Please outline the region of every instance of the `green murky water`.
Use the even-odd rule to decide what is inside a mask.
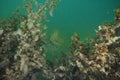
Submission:
[[[104,23],[105,22],[110,22],[114,21],[114,9],[118,8],[120,5],[120,0],[96,0],[92,1],[88,0],[61,0],[61,1],[58,5],[54,12],[53,18],[48,16],[47,20],[48,19],[47,27],[48,26],[47,32],[48,38],[51,38],[52,35],[56,34],[56,40],[58,40],[58,44],[61,44],[57,47],[53,46],[51,48],[51,45],[48,45],[48,52],[49,54],[48,55],[51,60],[54,60],[53,56],[51,56],[51,52],[52,54],[54,51],[55,55],[57,52],[58,56],[61,52],[62,51],[67,51],[71,38],[71,37],[75,31],[76,32],[80,34],[80,37],[82,41],[85,41],[87,37],[91,37],[95,36],[95,30],[99,25]],[[14,12],[16,8],[20,7],[22,11],[24,14],[25,10],[23,7],[23,3],[22,0],[0,0],[0,16],[1,18],[8,17]],[[37,0],[40,1],[45,1],[43,0]],[[59,35],[59,38],[57,38],[58,37]]]
[[[114,9],[118,8],[120,4],[120,0],[96,0],[92,1],[88,0],[61,0],[61,1],[54,12],[54,16],[49,18],[48,18],[50,22],[48,22],[48,28],[50,33],[57,29],[58,31],[63,33],[67,38],[71,38],[70,37],[74,32],[78,32],[80,35],[82,40],[85,40],[86,37],[93,36],[95,35],[95,31],[94,31],[98,26],[100,24],[104,23],[106,21],[113,21],[114,19]],[[7,17],[11,15],[14,12],[17,7],[23,8],[22,4],[22,0],[0,0],[0,17]],[[37,0],[40,1],[45,1],[43,0]],[[22,9],[23,12],[26,10]]]

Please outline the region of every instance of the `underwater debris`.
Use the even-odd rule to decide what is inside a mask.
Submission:
[[[61,34],[58,30],[54,30],[50,37],[50,44],[55,46],[56,45],[57,46],[64,45],[65,41],[63,34],[62,36]]]
[[[55,45],[59,45],[59,41],[58,43],[59,37],[59,32],[58,31],[54,31],[50,38],[50,40],[51,44]]]

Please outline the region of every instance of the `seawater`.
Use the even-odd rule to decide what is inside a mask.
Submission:
[[[57,6],[53,14],[55,14],[52,17],[48,16],[48,21],[47,25],[48,27],[47,32],[48,38],[50,38],[53,32],[57,31],[60,38],[57,39],[64,39],[61,41],[65,42],[61,45],[63,46],[57,47],[55,48],[54,46],[51,48],[56,49],[54,52],[56,52],[60,54],[63,49],[63,51],[67,50],[66,47],[68,47],[71,39],[71,37],[75,31],[76,32],[79,33],[81,40],[81,41],[85,41],[87,37],[94,37],[95,35],[95,29],[97,29],[99,25],[103,24],[105,22],[113,22],[115,14],[114,13],[114,9],[119,8],[120,6],[120,0],[61,0],[61,1]],[[0,16],[1,18],[8,17],[14,12],[17,7],[20,7],[23,13],[25,12],[25,9],[23,9],[23,4],[22,0],[0,0]],[[51,55],[50,59],[53,60],[53,58]],[[49,52],[49,48],[51,50],[50,46],[47,47],[49,47],[48,50]],[[45,1],[43,0],[37,0],[40,1]],[[51,51],[50,53],[52,53]],[[48,56],[50,56],[49,54]]]
[[[59,31],[64,33],[69,40],[70,38],[74,32],[78,32],[80,34],[81,40],[85,40],[88,36],[92,36],[95,35],[95,31],[93,30],[97,29],[98,25],[99,25],[105,22],[106,21],[113,21],[114,19],[114,9],[120,7],[120,0],[88,0],[61,0],[61,1],[57,6],[57,7],[54,12],[54,16],[48,18],[49,22],[48,23],[48,31],[51,32],[57,29]],[[0,17],[7,17],[11,15],[15,10],[18,7],[23,8],[23,4],[22,0],[0,0]],[[37,0],[40,1],[45,1],[43,0]],[[22,9],[23,12],[26,10]]]

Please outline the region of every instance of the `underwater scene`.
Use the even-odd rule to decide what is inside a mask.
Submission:
[[[0,0],[0,80],[120,80],[120,0],[96,0],[92,1],[88,0]]]

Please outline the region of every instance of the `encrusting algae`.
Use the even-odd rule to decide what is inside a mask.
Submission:
[[[46,15],[47,11],[51,16],[53,16],[53,12],[57,4],[61,0],[45,0],[45,2],[39,4],[36,0],[31,0],[28,2],[25,0],[24,5],[27,11],[27,15],[20,14],[19,10],[9,19],[1,19],[0,22],[0,80],[120,80],[120,32],[120,10],[118,9],[114,12],[116,12],[116,22],[115,24],[107,25],[100,25],[97,31],[96,32],[96,37],[91,40],[90,39],[88,43],[84,43],[80,41],[80,37],[76,32],[72,37],[70,48],[68,52],[65,52],[58,62],[61,62],[61,64],[56,64],[51,66],[47,60],[46,59],[46,52],[47,48],[46,46],[48,42],[46,42],[46,37],[47,35],[45,31],[47,28],[45,24],[43,24],[45,20],[46,22],[47,13]],[[53,42],[60,38],[57,32],[55,32],[50,40],[51,42],[55,44],[58,42]],[[36,7],[36,9],[31,8],[34,4]]]

